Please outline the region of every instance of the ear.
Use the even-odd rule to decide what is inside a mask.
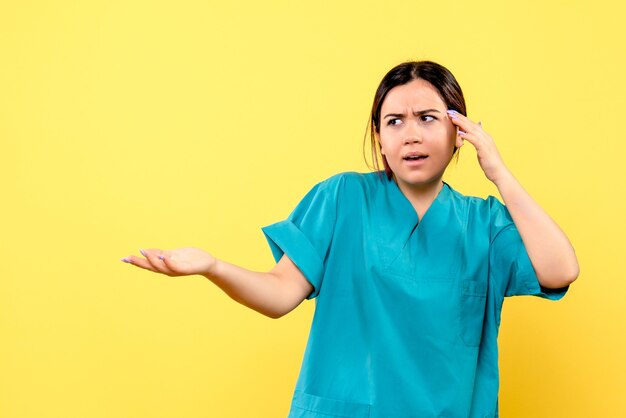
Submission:
[[[463,146],[464,142],[464,140],[457,134],[456,136],[455,145],[457,148],[461,148]]]

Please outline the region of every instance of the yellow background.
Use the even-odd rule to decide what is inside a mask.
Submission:
[[[470,118],[482,121],[513,173],[568,234],[578,254],[582,273],[565,298],[557,303],[526,296],[506,299],[499,342],[501,374],[500,408],[502,417],[626,417],[625,278],[623,271],[626,201],[624,126],[625,88],[624,6],[618,1],[442,2],[407,1],[225,2],[188,1],[2,1],[0,8],[0,418],[96,417],[286,417],[315,305],[309,300],[281,320],[268,319],[232,301],[218,288],[202,277],[171,278],[135,268],[119,261],[140,248],[197,246],[250,269],[268,270],[274,264],[260,227],[284,219],[313,184],[343,170],[368,171],[362,156],[363,136],[375,88],[389,68],[407,59],[432,59],[450,68],[464,89]],[[458,164],[452,164],[445,179],[464,194],[484,196],[498,192],[482,174],[470,145],[465,144]]]

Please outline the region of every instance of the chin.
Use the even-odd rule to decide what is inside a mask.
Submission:
[[[438,183],[439,179],[441,178],[402,178],[397,181],[401,181],[405,184],[412,187],[421,187],[430,185]]]
[[[438,184],[442,180],[443,174],[439,175],[425,175],[422,173],[411,173],[407,175],[401,175],[399,176],[394,173],[396,180],[405,184],[412,187],[419,187],[428,186],[434,184]]]

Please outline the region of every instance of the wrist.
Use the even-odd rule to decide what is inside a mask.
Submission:
[[[214,277],[218,277],[220,272],[222,268],[222,263],[219,259],[215,258],[213,258],[208,264],[206,270],[200,274],[209,279],[210,279]]]
[[[491,180],[495,185],[499,188],[508,183],[512,180],[514,180],[514,178],[513,174],[509,171],[507,167],[503,166],[493,177]]]

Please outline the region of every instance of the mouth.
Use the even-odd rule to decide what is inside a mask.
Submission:
[[[428,156],[428,155],[417,152],[410,152],[403,156],[403,160],[408,161],[419,161],[424,160],[429,157]]]

